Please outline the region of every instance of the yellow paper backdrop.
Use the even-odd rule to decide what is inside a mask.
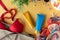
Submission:
[[[46,3],[42,0],[41,1],[36,3],[36,5],[35,7],[33,2],[30,2],[28,6],[24,5],[23,8],[24,6],[23,11],[23,12],[20,11],[15,4],[12,4],[12,0],[2,0],[4,4],[5,4],[8,9],[15,8],[19,11],[18,12],[16,16],[14,17],[16,18],[20,18],[18,19],[22,20],[23,24],[25,24],[24,29],[25,32],[31,34],[35,34],[33,30],[34,29],[30,29],[29,25],[28,25],[22,15],[23,15],[24,12],[29,11],[32,16],[32,17],[34,20],[35,22],[36,20],[36,15],[37,13],[41,13],[45,15],[45,21],[43,25],[45,27],[46,27],[48,18],[53,14],[51,13],[55,13],[56,15],[60,15],[60,11],[54,10],[54,9],[51,4],[50,2]],[[0,15],[5,12],[5,11],[0,5]],[[14,23],[10,20],[5,20],[9,23],[11,24]],[[8,16],[9,16],[9,15],[8,14]]]

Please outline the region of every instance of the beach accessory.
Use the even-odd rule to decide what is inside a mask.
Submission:
[[[49,29],[47,28],[42,28],[40,32],[40,36],[42,36],[47,37],[50,33]]]
[[[5,30],[0,29],[0,35],[1,33],[0,38],[0,40],[35,40],[33,37],[27,36],[24,34],[19,33],[15,33]]]
[[[56,24],[52,24],[48,26],[48,28],[51,34],[52,33],[53,33],[58,30],[59,26]]]
[[[2,0],[0,0],[0,5],[3,6],[1,7],[7,11],[5,12],[1,15],[1,22],[2,22],[6,23],[4,19],[12,19],[13,22],[14,20],[14,18],[17,12],[17,10],[15,9],[10,9],[9,11],[3,3]],[[8,29],[13,32],[18,33],[18,32],[22,32],[23,28],[23,24],[18,20],[20,19],[16,19],[14,23],[12,24],[11,25],[11,26],[6,29]],[[3,27],[5,26],[1,23],[1,24],[0,28],[3,29],[7,28],[5,27]],[[6,14],[11,14],[11,17],[5,17]]]
[[[44,20],[45,16],[42,14],[37,14],[36,25],[35,30],[36,32],[40,32],[42,27],[42,24]]]
[[[44,2],[49,2],[51,0],[44,0]]]
[[[0,29],[7,30],[7,29],[2,22],[1,24],[0,22]]]
[[[51,33],[55,32],[55,31],[60,29],[59,27],[60,23],[60,17],[55,15],[54,12],[51,18],[50,16],[50,19],[48,21],[48,28],[50,32]]]
[[[60,32],[59,31],[55,31],[55,32],[49,35],[46,40],[60,40]]]
[[[6,12],[2,13],[1,17],[2,19],[2,21],[4,21],[4,17],[6,19],[7,18],[8,19],[12,18],[13,21],[15,16],[17,12],[18,11],[14,8],[10,9],[11,10],[7,9],[7,8],[2,1],[3,0],[0,0],[0,4],[2,7]],[[10,14],[11,16],[10,17],[6,17],[5,16],[6,14]]]
[[[23,30],[23,24],[18,20],[20,19],[16,19],[13,24],[11,24],[9,28],[10,30],[11,31],[17,33],[19,32],[20,34]]]
[[[36,40],[41,40],[40,36],[40,32],[42,27],[42,24],[44,20],[45,16],[42,14],[37,14],[36,24],[35,31],[36,36]],[[43,39],[44,39],[44,38],[43,37]]]
[[[29,24],[30,28],[33,29],[35,25],[35,23],[33,23],[33,21],[31,17],[30,12],[26,11],[28,12],[23,13],[23,16],[28,24]]]

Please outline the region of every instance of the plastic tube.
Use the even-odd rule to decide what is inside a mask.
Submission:
[[[44,15],[42,14],[37,14],[36,24],[35,31],[40,32],[41,28],[42,28],[42,24],[44,20]]]
[[[29,12],[25,12],[24,14],[23,12],[23,15],[25,19],[31,28],[34,28],[33,21],[32,20]]]
[[[36,25],[35,30],[36,36],[36,40],[44,40],[46,39],[44,38],[41,39],[40,36],[40,31],[42,27],[42,24],[44,20],[44,15],[40,14],[37,14]]]

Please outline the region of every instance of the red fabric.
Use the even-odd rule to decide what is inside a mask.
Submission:
[[[60,20],[56,21],[51,21],[51,20],[50,18],[47,22],[47,26],[49,26],[51,24],[56,24],[60,25]]]
[[[1,22],[0,25],[0,29],[7,30],[7,28],[5,28],[5,27]]]
[[[46,28],[42,28],[41,32],[41,36],[43,36],[47,37],[50,33],[48,29]]]
[[[60,25],[60,20],[56,22],[58,23],[56,24]]]
[[[20,20],[16,19],[16,21],[9,27],[10,31],[15,32],[16,33],[24,31],[23,30],[23,24],[18,21]]]
[[[57,22],[56,21],[52,21],[50,18],[47,22],[47,26],[49,26],[51,24],[57,24]]]
[[[5,22],[4,19],[10,19],[14,20],[15,14],[16,16],[17,10],[16,9],[12,9],[8,10],[6,6],[5,6],[1,0],[0,1],[0,5],[3,6],[1,7],[7,11],[3,13],[1,17],[1,21]],[[16,33],[24,31],[23,30],[23,24],[18,21],[20,20],[16,19],[16,21],[9,27],[10,31],[15,32]],[[6,29],[3,24],[0,23],[0,29]],[[5,17],[6,14],[9,14],[7,13],[11,14],[11,17]]]

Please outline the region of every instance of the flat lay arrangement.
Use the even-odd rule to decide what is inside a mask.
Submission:
[[[1,5],[0,10],[0,40],[60,40],[60,13],[59,15],[60,11],[60,0],[0,0],[0,7]]]

